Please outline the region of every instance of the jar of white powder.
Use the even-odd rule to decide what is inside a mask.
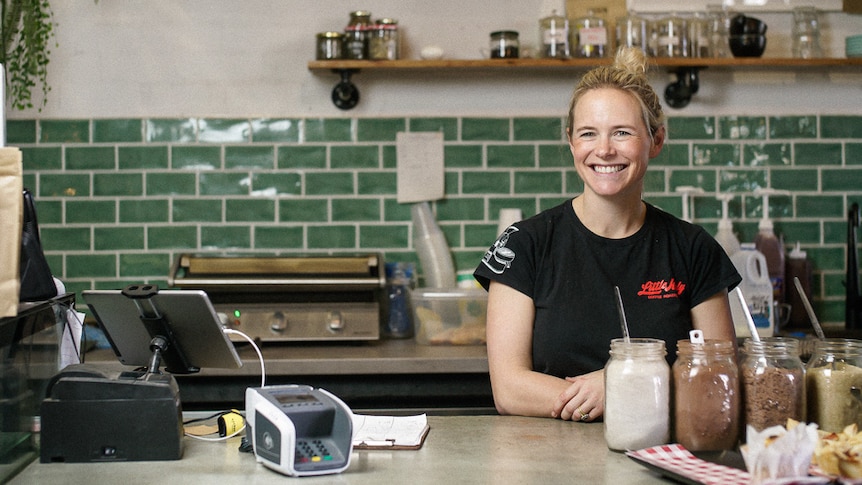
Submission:
[[[670,401],[670,368],[665,358],[666,349],[664,340],[646,338],[632,338],[627,341],[623,339],[611,340],[610,357],[604,369],[605,393],[604,434],[609,449],[618,451],[639,449],[667,443],[669,439]]]

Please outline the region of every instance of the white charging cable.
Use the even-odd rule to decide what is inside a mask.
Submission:
[[[230,335],[236,335],[247,341],[255,350],[258,356],[261,368],[261,387],[265,386],[266,373],[264,360],[261,351],[259,347],[250,336],[240,331],[232,329],[223,329],[224,333]],[[244,424],[234,432],[223,437],[213,438],[194,435],[187,433],[184,435],[190,438],[202,441],[211,441],[209,442],[223,441],[238,435],[246,429],[246,425]]]
[[[256,352],[259,358],[261,369],[261,387],[265,387],[265,382],[266,376],[265,365],[263,357],[261,351],[259,347],[250,336],[240,331],[233,329],[226,328],[222,331],[229,335],[235,335],[239,336],[249,342]]]

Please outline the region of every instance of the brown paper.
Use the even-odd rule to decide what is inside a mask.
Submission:
[[[615,48],[615,27],[617,19],[627,15],[627,4],[626,0],[566,0],[566,14],[573,29],[576,19],[587,16],[589,9],[602,8],[606,9],[606,13],[604,17],[608,35],[609,48],[606,52],[607,57],[613,57],[613,53]]]
[[[19,299],[19,272],[22,226],[23,184],[22,177],[22,156],[19,148],[9,147],[0,148],[0,317],[8,317],[17,315]]]
[[[845,13],[849,13],[862,14],[862,0],[843,0],[843,10]]]

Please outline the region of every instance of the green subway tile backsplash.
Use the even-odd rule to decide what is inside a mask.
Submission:
[[[388,260],[418,262],[412,242],[411,203],[398,203],[396,138],[399,131],[444,133],[445,197],[431,203],[459,271],[473,268],[496,237],[500,209],[519,208],[525,218],[561,203],[583,190],[563,133],[563,117],[526,115],[513,117],[434,117],[232,118],[11,120],[6,124],[9,144],[22,147],[25,183],[36,194],[43,244],[52,268],[73,291],[91,288],[114,288],[133,282],[165,283],[172,260],[183,252],[330,254],[380,250]],[[814,308],[826,323],[839,323],[843,318],[847,215],[850,204],[862,202],[862,116],[797,115],[751,116],[740,115],[668,117],[668,137],[661,155],[652,160],[644,182],[644,199],[674,214],[681,215],[680,186],[695,186],[705,191],[693,196],[693,220],[713,232],[722,213],[717,193],[733,193],[730,210],[734,229],[743,241],[753,240],[763,208],[757,189],[769,187],[787,192],[770,198],[770,216],[788,246],[799,242],[812,260],[815,272]]]
[[[89,132],[90,126],[90,120],[41,120],[39,123],[39,141],[42,143],[90,143],[90,138]]]
[[[65,166],[66,170],[112,170],[116,168],[115,148],[111,146],[86,146],[84,147],[67,147],[65,151]]]
[[[410,125],[409,127],[411,132],[442,132],[444,136],[444,141],[452,141],[457,140],[458,134],[458,118],[414,118],[409,120]]]
[[[97,120],[93,120],[93,143],[140,142],[143,140],[143,127],[142,120],[138,119],[101,119]]]
[[[821,116],[821,136],[824,138],[862,138],[862,115],[857,116]]]
[[[257,119],[251,121],[252,141],[257,143],[286,142],[290,142],[294,143],[299,141],[300,127],[300,122],[296,119]]]

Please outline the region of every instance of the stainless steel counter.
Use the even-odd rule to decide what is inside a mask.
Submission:
[[[492,416],[429,416],[431,430],[421,450],[387,451],[354,451],[349,468],[342,474],[301,478],[302,483],[385,484],[465,483],[508,484],[543,483],[641,484],[668,483],[657,475],[621,454],[607,450],[601,423],[581,423],[539,418]],[[11,484],[52,483],[76,484],[111,483],[131,484],[171,482],[191,485],[217,483],[221,485],[284,483],[285,477],[256,463],[253,455],[237,451],[239,438],[213,443],[187,439],[183,459],[176,461],[81,464],[30,464]]]

